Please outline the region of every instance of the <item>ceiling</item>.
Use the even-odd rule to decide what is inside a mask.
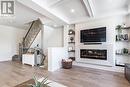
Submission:
[[[128,14],[128,4],[130,1],[128,0],[31,0],[47,10],[60,18],[70,24],[73,23],[75,23],[82,22],[91,18],[95,18],[108,16],[115,15]]]
[[[24,29],[28,27],[28,22],[35,20],[39,17],[43,17],[44,16],[34,11],[29,9],[29,8],[24,6],[21,4],[17,2],[16,1],[15,13],[14,17],[0,17],[0,23],[1,25],[5,25],[12,26]]]
[[[46,21],[42,22],[47,25],[51,25],[54,24],[52,20],[49,18],[32,9],[27,7],[28,6],[25,6],[17,1],[15,3],[15,15],[12,17],[4,17],[0,16],[0,24],[3,25],[11,26],[16,27],[22,29],[29,29],[30,25],[33,20],[38,20],[36,19],[40,18]]]
[[[30,21],[35,20],[38,18],[40,18],[42,19],[44,24],[56,27],[59,26],[66,24],[72,24],[82,22],[95,18],[105,17],[113,15],[125,15],[129,13],[130,11],[130,9],[128,12],[128,5],[130,5],[130,0],[16,0],[16,12],[14,17],[12,18],[6,18],[0,17],[0,24],[5,25],[13,26],[25,29],[26,28],[28,27],[28,22],[32,22]]]
[[[103,16],[105,13],[109,14],[113,14],[113,11],[115,13],[119,11],[122,11],[122,9],[127,11],[127,1],[129,0],[104,0],[106,1],[102,0],[93,0],[93,4],[95,8],[95,12],[96,14],[94,15],[99,15],[97,16],[102,15],[103,12]]]
[[[47,7],[52,10],[56,12],[60,15],[61,15],[66,18],[66,20],[70,21],[76,19],[76,18],[85,17],[89,17],[89,14],[85,6],[81,0],[57,0],[57,2],[54,2],[54,0],[44,0],[48,3]],[[52,4],[49,4],[49,2],[52,2]]]

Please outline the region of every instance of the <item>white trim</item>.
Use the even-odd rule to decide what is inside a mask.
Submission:
[[[94,16],[94,12],[93,12],[90,4],[88,0],[82,0],[85,5],[86,8],[88,12],[90,17],[93,17]]]
[[[114,67],[106,66],[105,66],[94,64],[83,63],[73,62],[73,65],[78,66],[91,68],[104,70],[116,72],[119,72],[124,73],[124,67],[112,66]]]
[[[96,11],[92,0],[88,0],[88,2],[90,6],[93,16],[94,16],[97,14],[95,13]]]

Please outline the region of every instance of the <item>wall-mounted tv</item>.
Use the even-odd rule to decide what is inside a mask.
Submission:
[[[99,28],[90,29],[82,30],[80,32],[80,41],[81,43],[94,42],[106,42],[106,27],[101,27]]]

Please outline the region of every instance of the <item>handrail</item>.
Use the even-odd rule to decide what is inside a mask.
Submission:
[[[24,40],[25,40],[30,31],[32,27],[35,22],[36,21],[32,21],[31,25],[29,29],[24,38]]]

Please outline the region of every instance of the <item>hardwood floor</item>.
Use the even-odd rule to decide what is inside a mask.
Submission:
[[[48,75],[50,80],[52,80],[65,85],[69,87],[130,87],[130,85],[126,79],[125,79],[123,74],[122,73],[118,73],[114,72],[106,71],[95,69],[81,67],[75,66],[74,65],[72,69],[60,69],[54,72],[48,72],[48,71],[41,68],[35,67],[31,68],[33,67],[27,65],[23,65],[17,62],[13,62],[9,61],[10,62],[1,62],[0,65],[0,87],[12,87],[16,85],[26,81],[30,79],[35,75],[40,78],[40,77]]]

